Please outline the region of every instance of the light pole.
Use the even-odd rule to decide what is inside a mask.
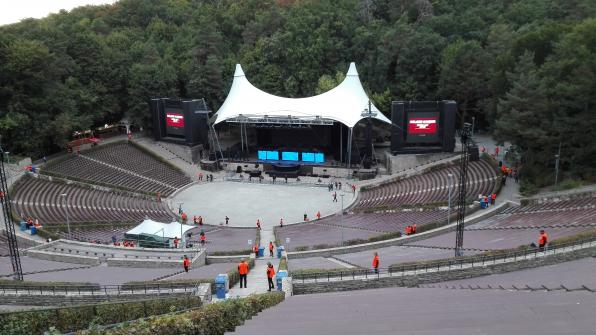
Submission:
[[[183,246],[184,249],[185,247],[185,239],[183,235],[183,223],[181,219],[180,222],[180,231],[181,235],[180,239]],[[182,209],[183,202],[177,202],[177,203],[179,206],[179,212],[183,212]]]
[[[8,166],[10,163],[10,161],[9,156],[10,152],[4,152],[6,155],[6,159]],[[10,181],[12,176],[11,175],[10,169],[8,169],[6,170],[7,174],[8,178],[7,177],[8,181]]]
[[[64,205],[66,217],[66,222],[68,231],[68,235],[69,239],[72,239],[71,235],[71,231],[69,221],[69,215],[67,203],[67,195],[68,194],[64,193],[60,195],[62,196],[64,201]]]
[[[561,145],[561,141],[559,144],[558,150],[558,154],[555,155],[556,160],[555,169],[555,187],[554,185],[555,192],[558,188],[558,183],[559,165],[560,161]]]
[[[340,219],[341,243],[342,248],[344,244],[344,229],[343,225],[344,207],[344,203],[343,201],[344,197],[344,193],[340,194],[341,200],[341,214]]]
[[[451,198],[452,182],[453,174],[448,174],[448,208],[447,225],[451,224],[450,223],[451,203]]]
[[[472,120],[471,133],[473,137],[475,126],[475,117],[472,117]]]

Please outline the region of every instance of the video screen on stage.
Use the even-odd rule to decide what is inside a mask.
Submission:
[[[285,161],[297,161],[299,160],[298,156],[298,152],[288,152],[284,151],[283,153],[282,151],[282,160]]]
[[[439,114],[438,112],[409,112],[407,118],[407,136],[406,141],[409,143],[423,143],[438,142],[439,140],[438,132]]]
[[[266,151],[266,160],[279,160],[279,153],[276,151]]]
[[[325,158],[323,153],[316,153],[314,154],[315,162],[316,163],[323,163],[325,162]]]
[[[314,162],[315,160],[315,154],[311,152],[303,152],[302,155],[302,161],[305,162]]]
[[[180,109],[165,109],[166,127],[166,133],[169,135],[174,135],[183,136],[185,135],[184,128],[185,123],[184,120],[184,116]]]
[[[267,158],[267,151],[262,150],[258,150],[258,159],[261,160],[266,160]]]

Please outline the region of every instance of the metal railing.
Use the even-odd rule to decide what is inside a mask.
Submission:
[[[435,288],[450,289],[457,290],[455,289],[468,290],[497,290],[520,291],[532,291],[530,292],[539,291],[562,291],[566,292],[585,291],[589,292],[596,293],[596,289],[583,285],[576,287],[567,287],[562,284],[558,286],[554,287],[549,287],[545,285],[535,286],[531,286],[527,284],[523,286],[519,287],[515,285],[506,286],[500,285],[493,286],[491,285],[482,286],[478,285],[454,285],[426,284],[424,285],[420,285],[417,287],[424,288]]]
[[[525,250],[520,250],[508,251],[492,255],[475,255],[466,257],[447,259],[416,264],[393,265],[387,268],[379,268],[377,272],[373,269],[360,269],[341,271],[324,271],[312,273],[296,274],[291,275],[294,283],[309,283],[351,280],[364,280],[388,277],[395,277],[466,269],[506,263],[555,255],[589,247],[596,246],[596,236],[588,239],[559,244],[555,246],[549,246],[543,250],[536,248]]]
[[[189,284],[169,284],[149,283],[147,284],[104,285],[65,285],[61,284],[57,285],[44,284],[36,285],[0,285],[0,294],[5,295],[26,295],[69,296],[107,296],[156,294],[154,295],[180,293],[196,293],[198,284],[193,285]]]

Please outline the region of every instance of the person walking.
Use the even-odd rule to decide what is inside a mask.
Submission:
[[[496,197],[497,197],[496,193],[492,193],[491,196],[491,205],[495,205],[496,203]]]
[[[317,211],[316,217],[318,221],[319,219],[320,221],[321,216],[320,211]]]
[[[268,290],[269,292],[273,290],[271,289],[274,289],[273,278],[275,275],[275,271],[273,266],[270,261],[267,264],[267,270],[268,286]]]
[[[225,224],[228,225],[229,221],[229,217],[227,216],[225,216]]]
[[[174,247],[175,248],[177,249],[178,248],[179,240],[177,236],[176,236],[173,241]]]
[[[280,218],[280,224],[279,222],[281,228],[282,226],[283,228],[283,218]]]
[[[377,252],[374,252],[374,256],[373,259],[372,264],[374,271],[374,273],[378,274],[378,270],[380,262],[379,261],[379,257]]]
[[[200,242],[203,248],[205,246],[206,240],[206,236],[204,232],[203,231],[200,235]]]
[[[271,240],[269,244],[270,257],[273,257],[274,255],[274,251],[273,253],[274,247],[274,246]]]
[[[190,259],[186,256],[188,255],[184,255],[183,262],[183,267],[186,273],[188,273],[190,266]]]
[[[255,258],[258,258],[259,248],[257,244],[256,243],[253,247],[253,251],[255,255]]]
[[[337,202],[337,194],[335,191],[333,194],[333,202]]]
[[[543,230],[540,230],[540,235],[538,241],[538,246],[540,251],[545,251],[546,246],[548,242],[548,237],[547,233]]]
[[[245,259],[241,259],[241,261],[238,266],[238,270],[240,278],[240,288],[247,288],[247,275],[249,271],[249,267],[248,265],[245,261]]]
[[[259,229],[261,229],[261,225],[260,218],[259,220],[258,218],[256,223],[257,229],[261,230]]]

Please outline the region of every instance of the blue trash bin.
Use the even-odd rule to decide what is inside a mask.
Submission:
[[[278,246],[277,249],[277,258],[281,258],[284,250],[285,250],[284,247],[285,246]]]
[[[276,275],[276,279],[277,289],[278,291],[282,291],[282,280],[284,277],[288,277],[288,274],[286,270],[279,270]]]
[[[35,226],[31,226],[30,230],[30,234],[33,235],[35,235],[37,232],[37,228]]]
[[[228,278],[226,274],[218,274],[215,279],[216,295],[218,299],[225,299],[226,297],[226,293],[228,290]]]
[[[27,229],[27,223],[25,221],[21,221],[20,224],[20,230],[22,231],[26,231]]]
[[[258,257],[264,257],[264,252],[265,248],[263,247],[259,247],[258,252]]]
[[[486,203],[484,201],[480,201],[481,208],[484,209],[486,208]]]

